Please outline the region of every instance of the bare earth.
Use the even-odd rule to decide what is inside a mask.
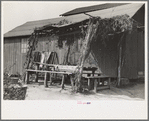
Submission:
[[[145,98],[145,87],[144,83],[138,83],[126,86],[122,88],[118,88],[111,86],[111,88],[109,89],[101,90],[96,93],[92,92],[94,91],[87,92],[89,91],[85,91],[84,93],[72,93],[71,90],[71,86],[69,85],[65,85],[65,89],[63,90],[61,90],[61,86],[58,84],[56,84],[47,88],[44,87],[43,82],[39,82],[41,83],[36,83],[28,84],[27,94],[26,95],[26,99],[24,100],[144,100]]]

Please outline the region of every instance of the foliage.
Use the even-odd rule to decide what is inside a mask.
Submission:
[[[112,35],[124,32],[131,31],[133,26],[133,20],[131,18],[130,19],[128,15],[120,15],[122,16],[117,16],[110,18],[101,19],[97,19],[98,24],[98,28],[96,34],[95,32],[95,36],[94,40],[95,39],[98,37],[99,40],[103,41],[107,40],[109,34],[113,34]]]
[[[6,100],[23,100],[25,99],[26,91],[27,87],[24,87],[23,82],[18,78],[21,78],[21,75],[18,73],[11,75],[7,72],[4,72],[3,88],[3,99]],[[15,81],[12,79],[14,77],[18,77],[17,81],[16,79],[17,82],[13,82]]]

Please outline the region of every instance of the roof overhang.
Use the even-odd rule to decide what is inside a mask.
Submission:
[[[126,14],[131,18],[135,15],[138,10],[143,6],[143,2],[142,4],[138,3],[134,3],[136,4],[127,4],[122,6],[118,6],[113,8],[106,9],[92,12],[88,12],[85,14],[80,14],[67,17],[63,17],[67,20],[68,19],[69,21],[69,17],[72,17],[77,18],[75,17],[79,16],[77,17],[82,16],[82,20],[72,23],[61,25],[47,25],[39,28],[36,30],[43,30],[41,29],[45,30],[49,28],[49,29],[52,28],[59,28],[70,27],[68,26],[72,27],[70,26],[75,25],[84,21],[88,20],[90,17],[91,16],[92,16],[95,17],[100,17],[102,19],[107,18],[111,18],[115,16],[121,15],[125,15]],[[87,14],[90,15],[90,16],[88,16],[87,15]]]
[[[118,15],[122,15],[126,14],[131,18],[135,15],[140,8],[145,4],[143,3],[131,3],[133,4],[128,4],[124,5],[111,8],[102,10],[100,10],[92,12],[87,12],[85,13],[95,17],[100,17],[102,19],[107,18],[111,18]],[[41,22],[40,21],[40,26],[36,27],[36,30],[49,29],[58,28],[62,28],[70,26],[75,25],[84,21],[88,20],[90,17],[90,16],[83,14],[79,14],[75,15],[69,16],[57,18],[55,20],[53,19],[50,20],[42,26]],[[31,35],[34,31],[35,29],[33,28],[31,29],[29,29],[25,31],[13,31],[13,30],[5,34],[4,37],[9,37],[22,36]],[[63,20],[66,20],[70,22],[65,24],[61,25],[56,24]],[[48,24],[49,23],[51,24]]]

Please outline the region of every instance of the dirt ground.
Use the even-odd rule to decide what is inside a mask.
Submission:
[[[26,99],[24,100],[96,100],[94,101],[99,100],[144,100],[145,98],[145,84],[142,82],[136,83],[132,82],[128,85],[124,87],[118,88],[117,88],[113,86],[112,85],[110,89],[101,90],[96,93],[95,93],[92,91],[86,91],[83,93],[75,93],[71,92],[71,86],[69,85],[65,85],[65,89],[63,90],[61,90],[61,88],[60,84],[55,84],[46,88],[44,86],[43,82],[40,82],[36,83],[28,84],[27,94],[26,95]]]

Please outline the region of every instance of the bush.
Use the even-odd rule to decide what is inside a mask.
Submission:
[[[18,81],[16,83],[12,83],[13,81],[14,80],[10,78],[14,77],[21,77],[19,76],[14,75],[16,76],[12,76],[6,73],[4,73],[4,81],[3,86],[4,84],[3,89],[3,97],[4,95],[3,99],[6,100],[24,100],[25,98],[27,88],[28,87],[21,82],[23,81],[19,81],[20,79],[18,78]]]

